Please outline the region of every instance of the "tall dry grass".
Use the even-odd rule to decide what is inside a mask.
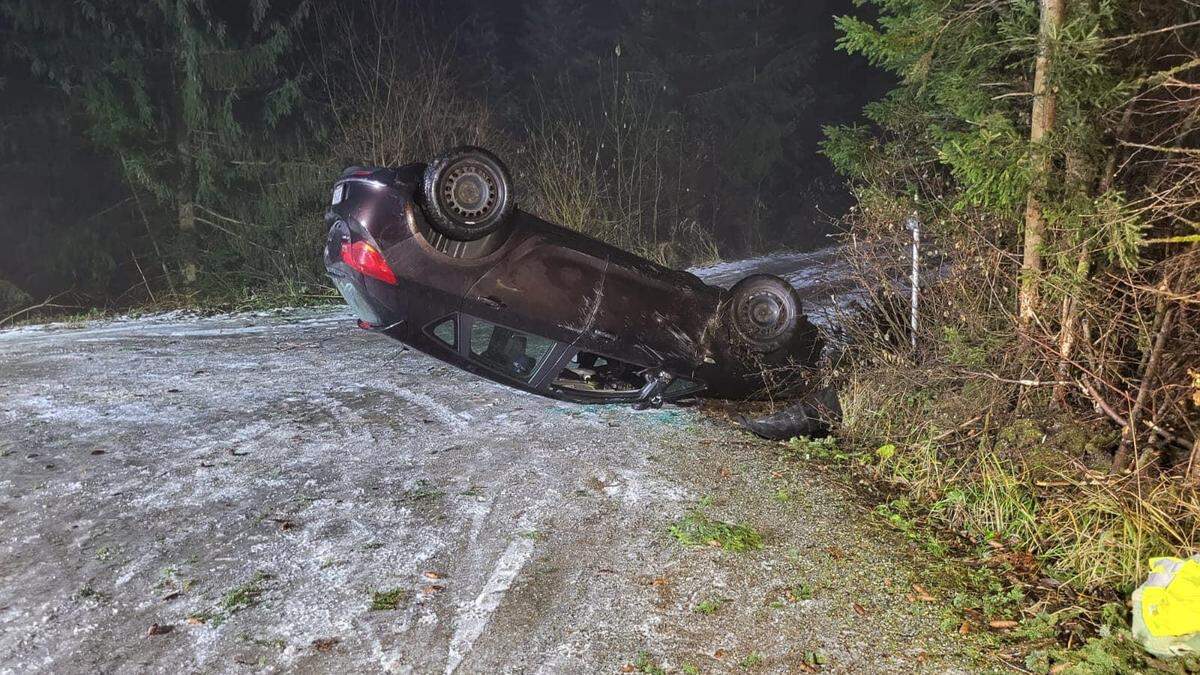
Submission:
[[[703,192],[697,188],[696,167],[701,160],[681,118],[660,105],[652,84],[637,81],[613,65],[603,92],[591,105],[566,95],[548,96],[544,91],[537,99],[533,120],[525,129],[526,141],[518,153],[519,178],[532,212],[670,267],[681,267],[715,261],[720,257],[714,233],[699,220]]]
[[[454,67],[453,45],[433,42],[424,26],[405,22],[405,14],[385,5],[367,5],[370,32],[362,36],[363,17],[354,17],[348,10],[336,15],[340,21],[327,29],[331,37],[321,54],[336,54],[336,62],[323,61],[320,75],[334,127],[328,149],[338,163],[387,166],[425,160],[456,145],[483,145],[504,157],[515,148],[484,100],[463,85]],[[359,39],[346,41],[341,37],[355,34]]]
[[[321,139],[279,153],[288,159],[245,166],[248,187],[238,214],[204,210],[196,215],[219,239],[208,248],[207,294],[239,306],[298,302],[331,295],[318,254],[326,231],[321,220],[332,180],[348,165],[391,166],[429,159],[454,145],[480,145],[497,153],[513,170],[519,208],[677,269],[718,260],[719,252],[711,227],[700,224],[703,191],[697,188],[698,153],[677,115],[666,112],[651,87],[611,68],[599,95],[588,98],[565,89],[541,94],[529,107],[523,129],[497,119],[481,94],[462,84],[451,45],[433,43],[421,25],[399,25],[401,14],[382,2],[353,9],[332,12],[335,22],[322,26],[326,39],[313,70],[326,99],[329,125]],[[358,35],[358,40],[344,41],[343,35]]]
[[[1077,426],[1064,417],[1042,419],[1009,413],[1003,400],[1012,394],[1001,386],[989,392],[956,386],[931,374],[932,387],[907,381],[912,372],[886,368],[852,375],[843,387],[841,400],[845,415],[841,441],[845,446],[865,449],[876,465],[881,478],[925,508],[944,527],[978,541],[993,541],[1038,555],[1053,575],[1084,590],[1115,588],[1128,591],[1145,577],[1149,558],[1164,555],[1189,555],[1200,551],[1200,494],[1193,485],[1170,477],[1114,477],[1086,462],[1111,437],[1101,424]],[[884,461],[870,451],[886,443],[896,448]]]

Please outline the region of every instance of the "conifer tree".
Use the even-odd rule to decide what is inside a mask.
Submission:
[[[790,138],[816,96],[806,79],[811,64],[813,43],[801,21],[805,15],[781,0],[697,2],[684,0],[649,0],[642,8],[633,39],[633,58],[662,79],[678,108],[704,130],[710,146],[707,189],[713,196],[727,195],[726,204],[713,199],[711,219],[725,225],[726,242],[732,255],[749,253],[755,222],[765,219],[762,196],[767,192],[790,191],[783,183],[795,175],[795,166],[788,166]]]
[[[239,163],[268,142],[265,135],[252,136],[249,131],[275,128],[299,102],[299,81],[282,67],[292,44],[292,34],[311,12],[307,0],[273,4],[267,0],[256,0],[230,14],[204,0],[159,0],[131,3],[114,0],[89,0],[73,3],[49,3],[38,0],[5,0],[0,9],[15,29],[8,50],[28,63],[33,73],[61,87],[81,104],[91,141],[115,157],[130,188],[153,196],[146,210],[174,247],[178,274],[187,286],[196,283],[201,242],[195,226],[208,210],[221,208],[239,174]],[[174,229],[162,227],[168,221],[174,222]]]
[[[1073,391],[1089,409],[1100,410],[1122,428],[1122,440],[1112,460],[1118,472],[1139,456],[1139,438],[1150,436],[1191,449],[1193,444],[1161,423],[1170,418],[1191,439],[1199,427],[1180,395],[1186,374],[1197,370],[1194,303],[1200,215],[1197,92],[1200,85],[1200,9],[1193,3],[1067,2],[1063,0],[976,3],[923,0],[869,0],[880,12],[876,21],[840,16],[841,47],[899,76],[899,86],[864,111],[874,125],[828,128],[824,150],[841,173],[851,178],[866,215],[858,220],[865,227],[884,228],[899,215],[919,211],[933,239],[962,254],[964,274],[990,249],[1003,252],[992,280],[1006,300],[996,316],[971,316],[972,326],[1015,318],[1003,333],[1020,332],[1021,381],[1055,385],[1058,406],[1070,405]],[[950,302],[969,306],[971,298],[955,297]],[[951,322],[947,335],[965,327]]]

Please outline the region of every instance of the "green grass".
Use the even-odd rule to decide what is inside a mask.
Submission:
[[[739,662],[739,666],[744,669],[753,669],[762,665],[764,658],[760,652],[753,651]]]
[[[228,616],[244,609],[252,607],[257,604],[264,591],[264,582],[270,580],[274,576],[258,570],[249,581],[231,590],[223,597],[220,607]]]
[[[639,653],[633,664],[636,672],[643,673],[647,675],[666,675],[666,670],[655,662],[648,653],[643,651]]]
[[[218,627],[230,619],[234,614],[257,605],[265,591],[266,582],[274,578],[271,574],[258,570],[248,581],[228,591],[214,609],[194,612],[187,616],[190,620]],[[175,567],[169,567],[162,570],[161,577],[171,586],[183,591],[189,590],[194,580],[184,580],[180,586],[175,580]]]
[[[690,547],[708,546],[719,547],[727,551],[742,552],[761,549],[763,545],[762,536],[750,526],[711,519],[699,510],[693,510],[670,526],[669,532],[682,544]]]
[[[106,593],[94,589],[88,586],[85,586],[75,593],[74,597],[77,601],[98,603],[107,601],[110,596]]]
[[[726,602],[724,598],[707,598],[696,605],[694,612],[705,615],[711,615],[717,612]]]
[[[810,650],[805,652],[804,659],[805,664],[812,668],[817,668],[825,665],[829,662],[827,656],[820,650]]]
[[[377,591],[373,592],[370,605],[370,610],[375,611],[387,611],[396,610],[407,595],[407,590],[397,588],[384,591]]]
[[[816,459],[842,461],[852,458],[851,453],[845,451],[840,448],[836,439],[832,436],[824,438],[814,439],[806,437],[792,438],[786,445],[786,455],[796,459]]]
[[[405,492],[399,500],[403,502],[419,502],[438,499],[445,496],[445,492],[439,489],[427,480],[422,479],[417,481],[414,488]]]
[[[778,609],[793,603],[811,599],[813,596],[813,589],[809,584],[802,582],[793,586],[785,588],[777,592],[777,596],[768,604],[772,609]]]

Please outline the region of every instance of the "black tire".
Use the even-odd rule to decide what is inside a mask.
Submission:
[[[505,165],[492,153],[481,148],[470,146],[461,146],[449,150],[433,160],[424,171],[421,195],[424,212],[434,230],[447,237],[461,241],[477,240],[500,229],[510,218],[515,208],[511,177]]]
[[[795,289],[783,279],[772,275],[759,274],[744,278],[731,288],[725,310],[725,317],[732,333],[745,348],[758,353],[767,353],[775,351],[788,344],[796,335],[799,327],[804,323],[801,311],[801,302]]]

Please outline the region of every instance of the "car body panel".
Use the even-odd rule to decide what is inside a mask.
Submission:
[[[736,346],[720,319],[726,291],[708,285],[690,273],[672,270],[592,238],[517,210],[501,230],[476,242],[458,242],[438,235],[426,222],[417,196],[423,165],[415,164],[395,168],[347,170],[335,186],[336,201],[325,216],[329,229],[324,258],[327,271],[363,323],[421,351],[481,376],[535,393],[578,402],[636,401],[653,396],[669,400],[692,395],[743,397],[764,389],[763,362],[811,364],[820,348],[814,328],[804,336],[804,345],[777,355],[750,355]],[[341,247],[351,241],[366,241],[379,250],[398,280],[395,285],[366,276],[341,260]],[[629,390],[591,391],[563,376],[576,372],[588,373],[593,362],[624,376],[622,387],[634,387],[630,372],[636,370],[649,386]],[[656,378],[670,383],[666,390],[650,386]],[[440,324],[453,320],[453,330]]]

